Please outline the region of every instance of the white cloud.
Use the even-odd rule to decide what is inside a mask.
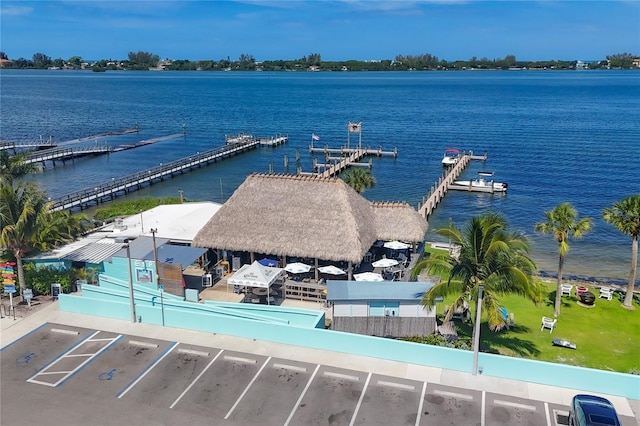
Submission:
[[[0,10],[0,15],[5,16],[15,16],[28,15],[33,11],[33,7],[23,6],[18,6],[10,5],[8,6],[3,6]]]

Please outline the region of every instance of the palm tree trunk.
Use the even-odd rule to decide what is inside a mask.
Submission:
[[[623,303],[623,306],[627,308],[632,308],[633,293],[635,284],[636,270],[637,261],[638,255],[638,237],[633,235],[632,244],[632,254],[631,265],[628,284],[627,290],[625,296]]]
[[[557,281],[557,285],[555,298],[554,309],[554,315],[555,317],[559,316],[560,312],[561,300],[562,293],[561,292],[562,278],[563,272],[564,256],[560,254],[559,259],[558,274]]]
[[[26,289],[26,285],[24,277],[24,270],[23,266],[22,257],[19,253],[14,253],[15,257],[16,257],[18,280],[20,288],[20,294],[22,295],[24,290]]]

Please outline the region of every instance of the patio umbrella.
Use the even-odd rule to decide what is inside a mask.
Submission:
[[[333,265],[329,265],[327,266],[323,266],[318,268],[318,271],[322,273],[333,275],[342,275],[346,274],[346,272],[339,268]]]
[[[278,261],[273,259],[265,258],[257,261],[264,266],[271,267],[277,267],[278,265]]]
[[[384,281],[382,275],[376,273],[370,272],[363,272],[365,273],[355,274],[353,276],[356,281],[367,282],[380,282]]]
[[[375,268],[385,268],[398,265],[399,263],[397,260],[388,258],[383,258],[373,262],[372,265]]]
[[[295,262],[293,263],[287,264],[284,269],[286,271],[294,274],[305,273],[310,271],[311,267],[312,266],[299,262]]]
[[[384,247],[393,250],[401,250],[409,248],[409,244],[403,243],[399,241],[389,241],[384,243]]]

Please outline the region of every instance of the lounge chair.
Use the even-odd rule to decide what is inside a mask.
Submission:
[[[573,285],[569,284],[561,284],[561,296],[566,294],[570,296],[571,296],[571,292],[573,287]]]
[[[601,289],[600,287],[600,293],[599,297],[602,298],[604,298],[610,301],[612,300],[614,290],[611,288],[606,287],[602,287]]]
[[[542,322],[541,331],[546,328],[550,329],[550,333],[552,332],[556,325],[557,321],[557,319],[553,319],[548,317],[543,316],[542,318]]]

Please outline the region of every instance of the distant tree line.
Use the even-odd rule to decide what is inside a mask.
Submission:
[[[172,70],[232,71],[292,71],[301,70],[328,71],[412,71],[435,70],[466,70],[471,69],[484,70],[531,69],[628,69],[640,67],[639,57],[630,53],[620,53],[609,55],[604,59],[590,63],[574,60],[520,61],[513,55],[508,55],[503,58],[472,57],[468,60],[448,61],[427,53],[419,55],[397,55],[393,60],[365,61],[354,60],[340,61],[322,61],[320,53],[312,53],[299,59],[255,61],[254,55],[243,53],[235,61],[229,57],[217,60],[204,60],[192,61],[187,59],[161,60],[158,55],[147,52],[129,52],[127,59],[121,60],[103,59],[89,63],[79,56],[73,56],[66,60],[61,58],[53,59],[43,53],[35,53],[31,59],[20,58],[10,60],[4,52],[0,52],[0,63],[3,68],[34,69],[58,68],[63,69],[91,69],[95,71],[118,70],[147,70],[151,69]]]

